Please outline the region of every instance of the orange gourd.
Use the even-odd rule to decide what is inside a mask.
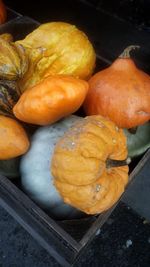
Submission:
[[[54,184],[66,203],[67,203],[89,214],[96,214],[104,211],[110,208],[119,198],[123,192],[128,181],[128,166],[113,167],[119,162],[119,163],[126,159],[127,155],[127,151],[126,138],[122,129],[120,129],[112,122],[108,119],[98,115],[96,116],[90,116],[83,119],[73,125],[58,142],[55,147],[50,168],[54,178]]]
[[[118,59],[117,58],[111,66],[95,74],[89,81],[89,90],[84,104],[84,108],[87,115],[101,114],[102,115],[108,117],[117,124],[120,128],[130,128],[138,126],[143,124],[150,119],[150,76],[137,68],[132,59],[129,58],[129,52],[132,47],[131,45]]]
[[[79,109],[83,102],[87,93],[88,89],[88,84],[86,81],[82,80],[69,76],[57,75],[49,76],[41,81],[40,83],[26,90],[21,96],[19,100],[16,104],[13,109],[14,115],[19,119],[25,122],[40,125],[45,125],[50,124],[74,112]]]
[[[22,126],[15,120],[11,118],[1,115],[0,116],[0,160],[4,160],[14,158],[23,154],[28,150],[29,146],[29,141],[26,133]]]
[[[5,22],[7,17],[7,13],[5,5],[2,0],[0,0],[0,24],[4,23]]]

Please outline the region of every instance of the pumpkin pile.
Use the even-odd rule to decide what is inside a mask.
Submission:
[[[0,171],[4,174],[4,167],[9,163],[8,168],[12,170],[13,162],[17,162],[17,168],[13,172],[12,176],[20,170],[21,181],[23,190],[40,206],[56,217],[69,218],[79,215],[83,212],[89,214],[97,214],[107,210],[114,205],[123,193],[128,182],[129,162],[129,156],[134,157],[144,152],[149,146],[150,94],[150,79],[149,75],[138,69],[130,57],[129,52],[133,47],[127,48],[119,58],[115,60],[111,66],[93,75],[96,60],[96,56],[93,46],[86,35],[75,26],[64,22],[49,22],[41,25],[22,40],[13,41],[13,37],[9,34],[5,33],[0,36],[0,156]],[[86,117],[71,116],[83,106]],[[133,128],[138,127],[137,133],[133,136]],[[33,133],[28,133],[33,126]],[[136,145],[141,148],[135,150]],[[11,175],[6,169],[6,174]],[[145,130],[148,134],[144,135]]]
[[[16,120],[20,121],[16,123],[24,122],[37,125],[45,125],[50,124],[77,111],[84,101],[89,87],[88,82],[85,80],[91,76],[94,69],[96,56],[92,45],[85,34],[73,25],[66,23],[56,22],[43,24],[23,39],[15,42],[14,43],[12,35],[5,33],[0,36],[0,114],[8,116]],[[14,148],[14,155],[12,150],[12,159],[17,155]],[[9,152],[6,158],[10,158]],[[19,125],[23,128],[24,124]],[[28,151],[20,150],[25,152]]]

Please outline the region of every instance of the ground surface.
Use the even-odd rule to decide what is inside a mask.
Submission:
[[[150,225],[142,218],[126,206],[121,203],[116,209],[112,215],[96,237],[82,256],[80,260],[73,267],[106,267],[110,266],[115,267],[150,267]],[[33,239],[23,228],[2,209],[0,209],[0,230],[1,228],[0,237],[0,267],[30,267],[28,266],[37,267],[60,267],[60,265],[43,249]]]

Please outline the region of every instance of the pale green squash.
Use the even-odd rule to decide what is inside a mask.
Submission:
[[[139,125],[135,134],[130,133],[127,129],[124,129],[124,132],[127,138],[128,153],[129,157],[134,158],[143,154],[150,146],[150,122],[148,122],[143,125],[140,126]]]

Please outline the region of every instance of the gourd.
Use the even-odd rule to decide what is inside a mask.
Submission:
[[[95,66],[96,56],[94,49],[86,34],[81,31],[74,25],[68,23],[62,22],[50,22],[39,25],[39,27],[25,37],[25,39],[17,41],[16,44],[20,44],[25,48],[26,54],[29,59],[29,66],[28,70],[24,76],[20,80],[20,87],[22,91],[38,83],[46,76],[57,74],[62,74],[74,76],[83,79],[89,79],[93,72]]]
[[[33,87],[29,88],[23,93],[14,107],[13,110],[14,115],[20,120],[29,123],[40,125],[45,125],[56,122],[56,121],[73,113],[79,109],[83,102],[88,91],[88,83],[85,81],[71,76],[63,75],[52,75],[54,76],[49,76],[45,78],[39,83]]]
[[[142,125],[137,128],[135,133],[133,133],[126,129],[124,129],[124,132],[127,138],[128,154],[128,155],[130,158],[134,158],[139,156],[143,154],[149,147],[150,149],[150,122],[148,122],[143,125]]]
[[[59,219],[75,218],[75,217],[80,215],[81,213],[75,209],[64,203],[61,197],[53,184],[53,179],[52,175],[49,170],[49,167],[52,155],[53,150],[56,142],[72,124],[81,118],[74,116],[69,116],[69,117],[54,124],[48,126],[40,127],[36,130],[31,139],[31,144],[30,148],[26,154],[22,156],[20,164],[21,182],[22,188],[31,199],[44,209],[52,216]]]
[[[16,82],[17,81],[0,80],[0,113],[1,115],[5,115],[9,116],[14,117],[13,112],[13,107],[16,103],[18,100],[20,96],[20,90]]]
[[[8,33],[2,33],[4,34],[0,34],[0,38],[1,38],[8,42],[13,42],[13,38],[12,34]]]
[[[5,5],[2,0],[0,0],[0,24],[4,23],[5,22],[7,17],[7,13]]]
[[[10,41],[9,41],[11,37],[7,35],[3,36],[3,34],[0,38],[0,79],[12,80],[16,80],[15,81],[21,78],[26,72],[28,68],[28,58],[26,54],[25,55],[25,50],[23,46],[19,44],[16,44]]]
[[[150,117],[150,80],[150,76],[139,69],[138,69],[129,55],[130,50],[133,48],[132,46],[127,48],[124,52],[119,58],[115,60],[111,66],[101,71],[96,73],[89,81],[89,89],[84,105],[84,109],[87,115],[94,115],[99,114],[108,117],[120,127],[123,128],[130,128],[135,127],[149,121]]]
[[[29,140],[27,135],[24,129],[20,123],[13,119],[2,115],[0,115],[0,160],[5,160],[14,158],[26,153],[29,147]]]
[[[127,165],[126,156],[127,158],[127,149],[126,138],[122,129],[120,129],[112,122],[108,119],[98,115],[96,116],[90,116],[76,122],[59,140],[56,144],[51,162],[51,171],[54,177],[54,183],[65,202],[82,211],[89,214],[98,214],[110,208],[120,197],[123,192],[128,181],[128,166],[121,166],[122,163]],[[119,161],[119,167],[116,165]]]

